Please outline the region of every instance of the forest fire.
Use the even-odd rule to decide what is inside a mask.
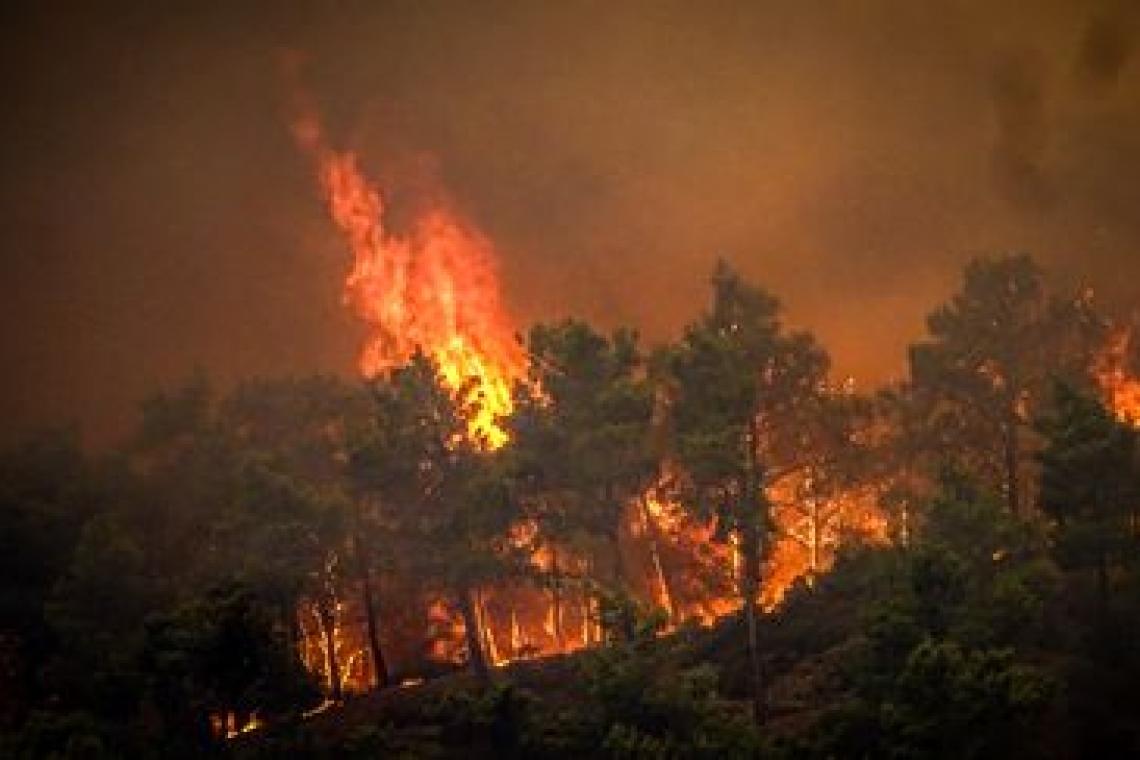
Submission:
[[[497,420],[510,411],[510,382],[520,374],[521,357],[499,299],[493,244],[441,200],[435,198],[430,208],[417,214],[403,234],[389,228],[384,195],[363,175],[356,153],[335,150],[328,144],[315,109],[299,95],[293,133],[299,145],[314,161],[331,216],[353,250],[353,266],[345,282],[345,301],[372,330],[359,362],[364,377],[374,377],[405,363],[419,350],[435,360],[447,384],[470,405],[470,434],[495,449],[507,438]]]
[[[494,245],[437,197],[399,233],[389,227],[385,195],[363,174],[357,154],[331,148],[314,107],[300,96],[292,129],[297,143],[314,162],[330,215],[352,250],[353,264],[344,286],[345,302],[372,330],[360,359],[360,373],[371,379],[403,365],[418,351],[435,361],[448,388],[467,405],[469,436],[486,447],[498,448],[508,441],[500,420],[511,412],[511,382],[523,375],[522,355],[499,300]],[[665,612],[668,629],[692,618],[707,624],[740,608],[737,550],[716,536],[716,524],[702,524],[654,487],[627,505],[619,548],[630,588]],[[476,637],[491,665],[587,647],[602,641],[599,600],[591,580],[591,557],[565,547],[537,547],[530,561],[536,573],[549,579],[546,590],[526,584],[494,584],[473,592]],[[774,608],[796,580],[825,570],[854,513],[875,514],[865,497],[841,495],[828,501],[803,499],[781,487],[773,491],[777,532],[764,575],[762,604]],[[304,604],[298,614],[305,666],[323,678],[331,694],[365,691],[373,684],[363,612],[355,602],[360,594],[345,589],[332,602]],[[463,663],[467,658],[464,627],[452,605],[437,598],[429,603],[426,626],[435,632],[428,656],[438,662]]]
[[[621,758],[1140,758],[1140,215],[1140,0],[747,2],[402,2],[229,4],[226,9],[26,2],[6,19],[4,351],[0,469],[0,758]]]
[[[1119,419],[1134,425],[1140,425],[1140,379],[1130,372],[1130,362],[1134,349],[1134,333],[1132,328],[1119,328],[1112,333],[1094,365],[1093,370],[1109,405]]]

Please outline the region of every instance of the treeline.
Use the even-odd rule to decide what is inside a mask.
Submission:
[[[733,722],[730,751],[828,757],[1050,756],[1039,730],[1047,723],[1065,748],[1140,746],[1122,707],[1138,704],[1137,602],[1140,450],[1106,383],[1127,382],[1130,356],[1112,341],[1120,328],[1085,296],[1056,293],[1030,258],[979,260],[967,266],[959,292],[929,316],[927,338],[911,347],[909,379],[870,395],[829,379],[828,355],[810,334],[787,329],[776,300],[722,264],[713,272],[710,304],[675,343],[647,351],[631,331],[602,332],[580,321],[534,326],[526,337],[527,377],[515,385],[506,446],[492,448],[468,432],[476,397],[451,391],[433,360],[425,355],[364,386],[327,378],[256,381],[219,395],[203,380],[147,400],[132,440],[110,455],[86,456],[67,432],[37,436],[0,456],[0,664],[0,749],[12,757],[198,756],[250,722],[283,722],[351,690],[379,689],[461,666],[489,685],[494,662],[596,645],[611,653],[595,674],[614,711],[594,716],[581,746],[625,757],[702,756],[677,733],[747,703],[759,735]],[[702,675],[672,717],[651,720],[635,692],[667,687],[644,674],[645,635],[738,608],[735,654],[716,686]],[[790,673],[814,667],[831,673],[814,718],[790,733],[778,727]],[[802,576],[775,617],[763,615],[790,551]],[[529,756],[583,756],[572,744],[557,750],[535,738]],[[772,653],[773,640],[799,655]]]

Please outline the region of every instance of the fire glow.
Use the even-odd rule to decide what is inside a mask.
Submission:
[[[1118,329],[1111,334],[1103,350],[1094,365],[1094,372],[1111,409],[1121,421],[1140,426],[1140,380],[1130,374],[1128,368],[1132,349],[1133,331],[1129,329]]]
[[[490,241],[439,198],[412,219],[406,232],[398,233],[388,227],[385,197],[363,174],[356,153],[331,149],[313,107],[300,107],[293,126],[296,141],[314,161],[331,217],[350,245],[354,260],[344,288],[345,302],[372,329],[359,361],[362,375],[371,379],[405,363],[419,350],[434,359],[447,385],[471,407],[469,434],[495,449],[507,439],[497,421],[511,411],[511,380],[521,375],[521,358],[499,298],[494,249]]]
[[[500,420],[511,413],[511,384],[524,376],[524,357],[500,301],[494,245],[437,194],[396,231],[390,225],[386,196],[365,175],[355,152],[332,149],[313,106],[299,95],[293,125],[295,140],[313,162],[331,218],[353,252],[352,266],[344,285],[345,303],[371,329],[358,366],[364,377],[371,379],[403,365],[419,351],[433,358],[449,388],[467,405],[469,436],[483,445],[496,449],[508,442]],[[669,630],[689,619],[708,624],[738,609],[736,548],[716,539],[716,525],[697,522],[653,488],[629,505],[620,541],[630,589],[666,612]],[[477,635],[493,665],[592,646],[602,640],[597,599],[590,589],[590,559],[562,546],[546,545],[530,558],[535,570],[549,579],[549,588],[499,582],[476,591]],[[367,660],[363,619],[356,594],[341,588],[327,616],[315,606],[303,605],[298,614],[306,667],[326,680],[330,693],[366,692],[373,681]],[[839,539],[833,522],[852,513],[877,514],[876,506],[841,497],[817,516],[809,536],[797,536],[793,523],[803,522],[804,509],[795,510],[796,494],[774,493],[780,534],[766,568],[762,602],[767,609],[777,605],[796,578],[828,569]],[[467,659],[462,626],[456,611],[440,599],[429,609],[430,627],[439,632],[431,651],[436,661],[460,664]]]

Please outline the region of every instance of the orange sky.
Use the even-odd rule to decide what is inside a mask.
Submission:
[[[414,203],[430,175],[498,245],[505,297],[520,323],[574,313],[609,325],[633,324],[653,340],[670,337],[701,308],[713,260],[722,255],[782,299],[793,322],[816,331],[840,371],[873,383],[904,371],[905,344],[921,335],[923,315],[951,292],[964,261],[978,254],[1028,251],[1062,281],[1090,282],[1113,305],[1135,305],[1140,289],[1140,68],[1135,53],[1140,12],[1123,0],[807,2],[371,2],[243,4],[243,10],[183,11],[58,2],[4,10],[2,228],[3,378],[0,399],[8,437],[31,426],[78,418],[98,441],[124,429],[137,398],[198,371],[219,378],[352,370],[362,333],[341,305],[340,285],[349,259],[288,132],[278,60],[283,47],[305,53],[309,83],[334,133],[355,148],[397,205]]]

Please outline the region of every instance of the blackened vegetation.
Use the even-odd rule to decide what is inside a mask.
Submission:
[[[715,271],[712,305],[676,343],[646,357],[629,331],[607,336],[580,322],[536,327],[529,338],[532,385],[519,385],[508,445],[494,452],[465,437],[464,413],[423,356],[364,390],[329,378],[251,382],[223,395],[199,380],[148,401],[132,444],[96,458],[81,451],[68,431],[40,435],[0,455],[0,756],[17,758],[184,757],[1041,758],[1125,757],[1140,754],[1140,545],[1140,453],[1136,430],[1108,407],[1093,371],[1114,323],[1087,299],[1058,294],[1026,256],[971,263],[958,293],[929,317],[929,335],[912,349],[910,379],[870,396],[828,386],[826,353],[810,336],[785,329],[777,301],[723,265]],[[882,541],[843,535],[830,568],[795,584],[770,614],[758,609],[780,527],[773,516],[773,483],[805,471],[819,500],[873,484],[888,528]],[[705,628],[693,621],[703,579],[671,554],[657,556],[659,582],[672,590],[665,610],[622,550],[623,506],[652,485],[692,520],[715,524],[708,540],[736,546],[738,575],[730,592],[742,611]],[[484,588],[537,588],[550,607],[552,640],[568,640],[570,608],[591,608],[597,635],[585,651],[494,666],[479,595]],[[361,617],[363,659],[340,659],[334,627],[314,635],[298,613],[336,623],[351,598]],[[441,630],[440,608],[463,630]],[[256,731],[225,739],[256,717]],[[342,682],[369,692],[345,696]]]

